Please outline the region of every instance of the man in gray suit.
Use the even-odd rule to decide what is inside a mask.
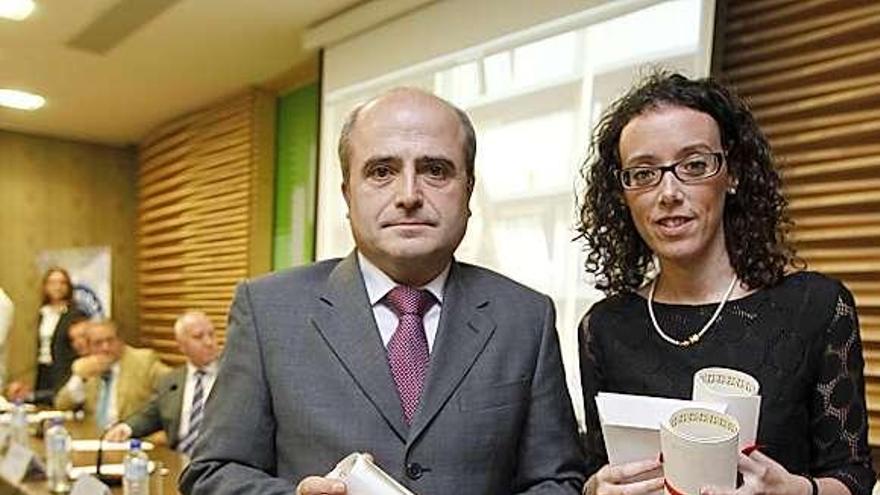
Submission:
[[[113,426],[104,437],[112,441],[124,441],[132,437],[139,438],[164,430],[169,446],[189,455],[199,432],[204,400],[212,388],[216,377],[218,351],[213,324],[202,311],[189,311],[180,316],[174,323],[175,338],[181,351],[187,359],[187,363],[173,370],[160,381],[149,404],[131,417]]]
[[[343,130],[339,145],[344,194],[357,249],[344,259],[326,261],[247,282],[239,286],[231,309],[227,348],[192,461],[179,484],[184,494],[292,494],[346,494],[345,483],[321,477],[349,452],[369,452],[381,468],[419,495],[543,493],[578,494],[583,482],[583,460],[562,368],[551,300],[498,274],[453,260],[453,253],[465,233],[474,178],[475,137],[469,118],[449,103],[419,90],[398,88],[353,110]]]

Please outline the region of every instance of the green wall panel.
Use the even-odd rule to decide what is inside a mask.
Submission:
[[[317,165],[318,116],[319,108],[318,83],[314,83],[280,97],[278,101],[277,156],[275,184],[275,205],[273,251],[273,270],[305,264],[314,261],[315,229],[315,208]]]

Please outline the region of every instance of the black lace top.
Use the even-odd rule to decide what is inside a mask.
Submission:
[[[867,440],[867,416],[865,403],[862,348],[852,294],[839,282],[811,271],[787,276],[780,285],[728,302],[718,319],[697,344],[684,349],[666,342],[654,331],[643,296],[631,293],[618,295],[599,302],[585,315],[580,327],[580,363],[586,412],[586,446],[590,475],[608,462],[594,400],[598,390],[690,399],[693,374],[702,367],[717,366],[739,369],[755,377],[760,382],[762,401],[757,440],[763,451],[793,473],[836,478],[847,486],[853,495],[870,495],[875,480]],[[663,331],[679,341],[700,329],[715,311],[717,304],[692,306],[655,303],[655,313]]]

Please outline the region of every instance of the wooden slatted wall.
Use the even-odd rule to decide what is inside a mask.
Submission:
[[[224,342],[227,313],[235,286],[242,279],[268,270],[270,261],[271,183],[273,155],[274,99],[256,91],[176,120],[154,131],[142,143],[139,151],[138,218],[138,253],[140,345],[156,349],[166,362],[182,363],[173,334],[173,322],[183,311],[195,309],[207,312]]]
[[[843,280],[854,293],[860,316],[866,366],[871,445],[880,446],[880,2],[869,0],[729,0],[723,7],[718,31],[720,52],[715,72],[745,96],[772,143],[777,157],[783,164],[786,189],[796,227],[794,235],[799,253],[811,268]]]

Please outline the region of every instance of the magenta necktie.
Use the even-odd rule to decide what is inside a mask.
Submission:
[[[386,295],[385,301],[398,317],[398,325],[387,346],[387,353],[390,367],[400,398],[406,424],[409,425],[418,406],[430,359],[423,321],[424,315],[436,300],[428,291],[415,289],[407,286],[397,286]]]

